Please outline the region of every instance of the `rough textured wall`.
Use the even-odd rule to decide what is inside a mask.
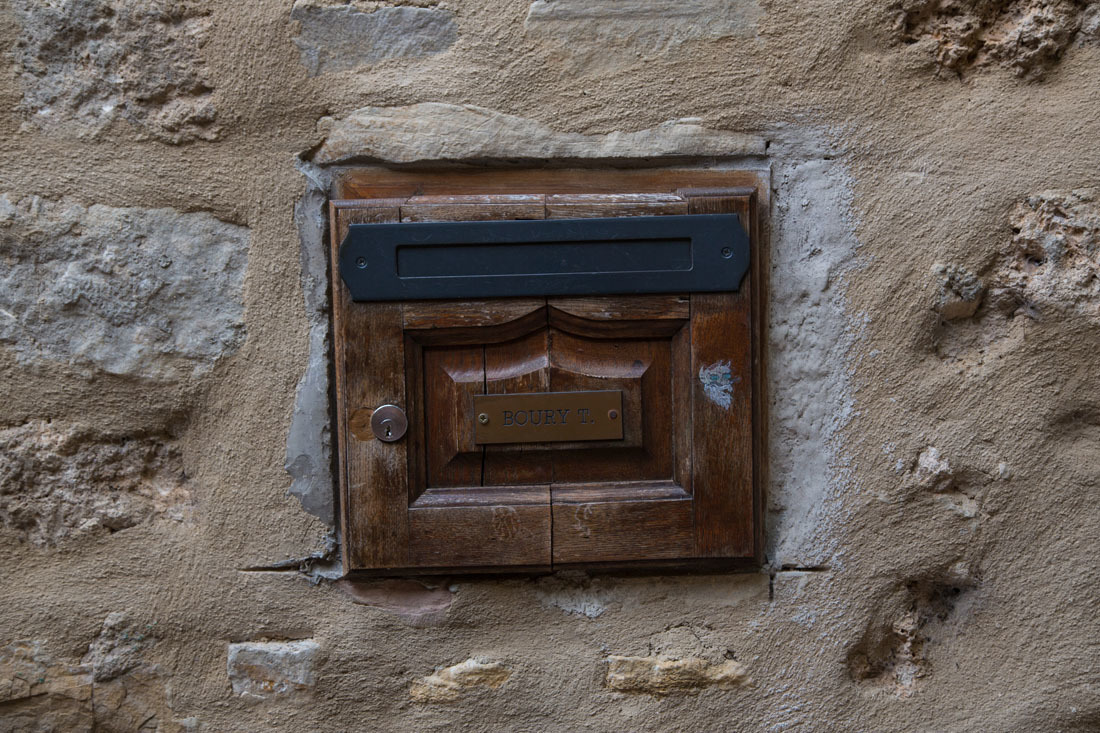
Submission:
[[[1083,0],[812,0],[396,1],[8,0],[0,5],[0,36],[8,58],[0,79],[0,483],[0,730],[737,730],[1088,731],[1100,729],[1100,575],[1094,557],[1100,536],[1100,145],[1100,4]],[[323,207],[334,169],[350,163],[543,164],[546,157],[582,165],[682,163],[750,167],[771,173],[770,462],[767,564],[757,574],[684,576],[340,581],[331,522]]]

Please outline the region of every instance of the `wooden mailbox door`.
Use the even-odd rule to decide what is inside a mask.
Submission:
[[[691,564],[709,560],[752,560],[759,552],[755,518],[758,509],[753,468],[753,295],[748,276],[736,292],[618,296],[567,296],[354,303],[334,266],[333,281],[336,382],[345,556],[348,570],[372,572],[525,571],[577,565]],[[332,202],[333,263],[351,224],[363,223],[575,218],[736,212],[751,234],[754,227],[754,190],[741,188],[629,193],[426,194]],[[490,417],[475,406],[480,395],[547,395],[616,395],[612,409],[583,410],[586,421],[620,421],[621,439],[506,443],[482,441]],[[408,435],[395,443],[375,439],[369,424],[374,408],[386,404],[401,406],[408,418]],[[552,422],[570,414],[567,408],[519,417]]]

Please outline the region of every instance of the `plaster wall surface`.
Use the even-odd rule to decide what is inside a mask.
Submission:
[[[401,730],[1090,731],[1100,729],[1100,575],[1093,557],[1100,538],[1100,145],[1100,7],[1084,0],[838,2],[482,0],[214,1],[0,1],[0,239],[0,581],[0,731],[159,730]],[[765,566],[744,574],[340,580],[332,487],[324,204],[340,166],[651,166],[669,164],[762,169],[770,176],[769,441]]]

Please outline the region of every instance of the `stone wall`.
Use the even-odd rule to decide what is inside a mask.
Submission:
[[[311,0],[220,3],[203,0],[9,0],[0,3],[0,36],[9,56],[0,81],[0,527],[0,731],[535,730],[723,730],[1088,731],[1100,729],[1100,575],[1093,557],[1100,537],[1100,146],[1100,4],[1086,0],[925,0],[777,3],[770,0],[467,0]],[[771,179],[767,562],[757,573],[341,580],[331,474],[325,202],[341,166],[542,166],[722,166],[765,170]]]

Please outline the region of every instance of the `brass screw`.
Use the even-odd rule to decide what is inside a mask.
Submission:
[[[615,410],[609,410],[608,415],[609,419],[614,420],[618,419],[618,412]]]
[[[484,413],[478,414],[478,419],[479,423],[483,424],[488,424],[489,420],[489,416]]]

